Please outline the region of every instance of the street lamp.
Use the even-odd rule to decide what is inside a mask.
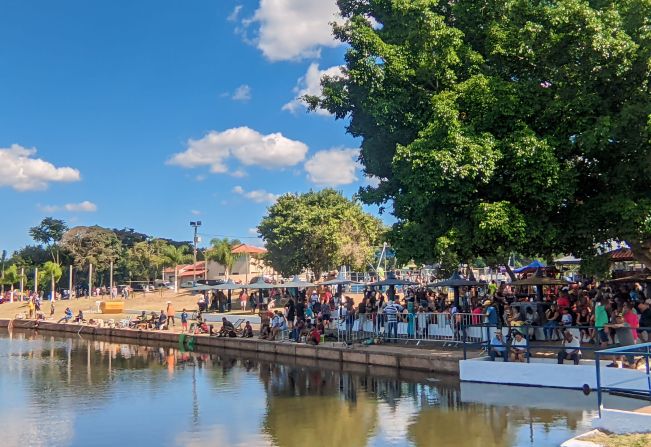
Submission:
[[[202,221],[191,221],[190,226],[194,228],[194,232],[193,245],[194,248],[193,253],[193,258],[194,262],[193,267],[193,287],[196,282],[196,274],[197,252],[197,244],[199,241],[197,234],[198,227],[202,226]]]

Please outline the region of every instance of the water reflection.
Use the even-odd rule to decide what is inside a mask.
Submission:
[[[292,447],[311,443],[322,446],[410,445],[419,446],[443,445],[472,446],[557,445],[577,431],[586,431],[590,414],[584,410],[540,409],[523,404],[508,405],[496,406],[483,403],[462,403],[459,384],[427,380],[426,376],[413,380],[343,372],[313,365],[283,364],[276,359],[238,358],[223,352],[196,354],[181,351],[170,345],[152,347],[76,337],[62,338],[28,332],[15,332],[11,335],[0,333],[0,397],[4,410],[11,408],[7,418],[0,419],[0,431],[6,441],[3,445],[38,445],[57,446],[114,445],[128,438],[127,445],[274,445]]]

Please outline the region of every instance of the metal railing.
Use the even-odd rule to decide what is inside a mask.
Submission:
[[[518,325],[491,325],[484,323],[485,316],[481,314],[463,313],[429,313],[397,314],[395,322],[389,320],[389,316],[381,313],[369,313],[367,314],[342,315],[332,321],[340,341],[356,342],[376,338],[381,338],[386,341],[425,342],[441,342],[445,344],[464,345],[464,351],[474,348],[489,351],[492,346],[490,342],[498,330],[504,335],[505,340],[504,344],[509,350],[513,331],[519,331],[526,341],[527,362],[531,356],[531,350],[558,350],[560,345],[541,344],[537,342],[548,338],[560,342],[562,338],[561,330],[570,330],[581,342],[581,350],[594,351],[599,349],[598,335],[595,326],[545,326],[524,324]],[[651,328],[641,327],[629,329],[639,332],[645,331],[651,334]],[[583,345],[585,338],[594,341],[594,347]],[[611,342],[617,343],[617,337],[613,333]]]
[[[429,313],[397,314],[394,319],[388,315],[380,313],[370,313],[366,314],[344,315],[336,319],[334,323],[340,341],[348,341],[352,342],[380,337],[388,341],[413,341],[418,343],[426,341],[450,343],[461,343],[465,340],[480,342],[484,337],[481,325],[482,315],[463,313]]]

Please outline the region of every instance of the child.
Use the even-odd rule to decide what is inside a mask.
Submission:
[[[188,314],[185,308],[182,311],[181,317],[182,329],[182,333],[183,333],[187,332],[188,328]]]

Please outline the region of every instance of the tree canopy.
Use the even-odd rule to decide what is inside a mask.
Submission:
[[[306,97],[312,108],[321,107],[348,121],[347,132],[362,139],[360,160],[367,175],[380,179],[379,186],[364,188],[360,193],[363,202],[392,206],[397,221],[389,237],[402,260],[435,261],[448,257],[469,261],[476,256],[506,258],[510,252],[549,257],[559,251],[587,257],[609,240],[624,240],[651,267],[651,138],[651,0],[588,1],[584,0],[338,0],[343,22],[334,25],[334,36],[349,45],[342,76],[322,79],[323,97]]]
[[[50,252],[54,262],[59,262],[59,250],[58,245],[68,228],[66,224],[63,220],[47,217],[42,220],[40,224],[29,229],[29,233],[34,241],[45,245]]]
[[[313,191],[299,195],[287,194],[280,197],[275,204],[270,207],[258,227],[258,231],[264,240],[267,250],[266,259],[275,270],[286,276],[300,273],[303,269],[309,269],[316,275],[341,265],[350,265],[354,268],[364,268],[368,260],[372,259],[375,245],[381,242],[384,230],[382,223],[375,217],[363,211],[359,203],[349,200],[333,189],[325,189],[317,192]]]
[[[63,236],[61,240],[61,246],[70,253],[73,258],[75,267],[82,269],[92,263],[97,270],[103,270],[108,268],[111,261],[115,261],[120,257],[122,250],[120,242],[114,233],[110,230],[97,226],[86,227],[84,226],[78,226],[67,231]]]

